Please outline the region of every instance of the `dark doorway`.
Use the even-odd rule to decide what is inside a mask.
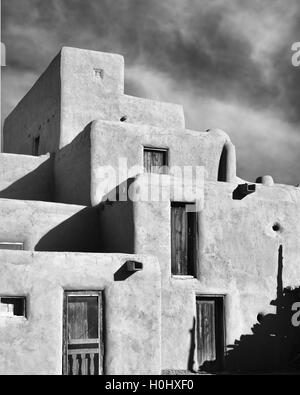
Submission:
[[[103,374],[103,329],[102,331],[103,323],[102,292],[94,291],[92,292],[89,291],[85,292],[65,292],[64,303],[64,322],[63,369],[64,375],[96,375]]]
[[[196,318],[197,328],[196,332],[198,365],[200,370],[205,370],[205,365],[208,365],[218,371],[222,370],[224,358],[224,344],[225,336],[224,313],[224,296],[196,296]]]

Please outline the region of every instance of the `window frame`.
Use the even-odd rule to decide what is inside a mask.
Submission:
[[[165,171],[165,168],[168,168],[169,166],[169,148],[165,147],[147,146],[143,146],[143,164],[145,171],[145,173],[150,174],[167,174],[169,173]],[[162,166],[160,166],[164,168],[164,171],[162,173],[152,172],[147,171],[145,164],[145,152],[161,152],[164,154],[163,161],[164,162]]]
[[[19,251],[24,250],[24,242],[6,242],[2,241],[1,243],[0,241],[0,251],[3,250],[15,251]],[[10,248],[8,247],[10,246],[18,246],[22,248]],[[8,248],[1,248],[1,246],[7,246]]]
[[[21,300],[22,300],[22,314],[16,314],[10,315],[0,314],[0,318],[25,319],[27,319],[27,297],[25,296],[19,295],[15,296],[7,295],[4,295],[0,296],[0,305],[2,302],[2,299],[14,300],[12,299]],[[11,303],[3,303],[8,305]]]

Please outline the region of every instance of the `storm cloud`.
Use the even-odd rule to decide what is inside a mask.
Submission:
[[[291,65],[291,44],[300,40],[300,6],[297,0],[230,1],[220,0],[19,0],[2,0],[2,40],[7,46],[7,67],[2,70],[2,110],[4,118],[30,87],[63,45],[67,45],[122,54],[125,58],[126,68],[126,93],[139,96],[184,104],[187,127],[200,130],[216,127],[223,129],[229,134],[237,147],[239,176],[253,181],[258,176],[271,173],[278,183],[300,183],[300,69]]]

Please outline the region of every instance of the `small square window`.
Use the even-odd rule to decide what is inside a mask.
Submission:
[[[168,161],[168,151],[167,149],[159,148],[151,148],[145,147],[144,150],[144,167],[146,172],[149,173],[154,173],[165,174],[169,171],[167,171]]]
[[[24,297],[0,297],[0,316],[8,317],[12,317],[17,316],[26,317],[26,298]]]
[[[104,77],[104,70],[102,69],[94,69],[95,76],[98,78],[99,78],[103,79]]]

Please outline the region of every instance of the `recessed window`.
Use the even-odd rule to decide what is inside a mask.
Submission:
[[[190,210],[195,206],[194,204],[178,203],[173,202],[171,205],[171,270],[173,275],[191,276],[196,277],[197,239],[196,241],[197,231],[197,217],[196,210]]]
[[[95,76],[96,78],[100,78],[103,79],[104,77],[104,70],[102,69],[94,69]]]
[[[39,154],[40,138],[40,136],[38,136],[34,138],[33,145],[33,154],[34,156],[38,156]]]
[[[8,317],[21,316],[26,317],[26,298],[24,297],[0,297],[0,316]]]
[[[168,161],[168,151],[167,149],[159,148],[151,148],[145,147],[144,150],[144,167],[146,172],[149,173],[154,173],[165,174],[169,171],[167,171]]]
[[[24,248],[24,244],[20,242],[0,242],[0,250],[23,250]]]

